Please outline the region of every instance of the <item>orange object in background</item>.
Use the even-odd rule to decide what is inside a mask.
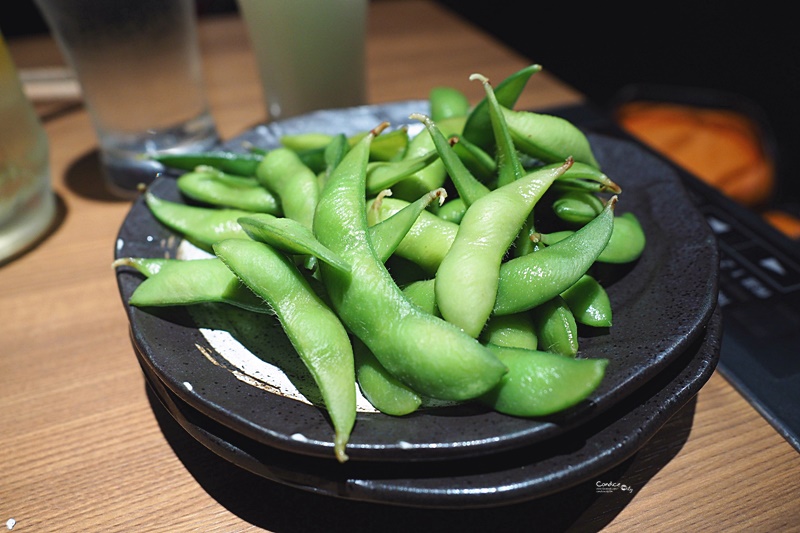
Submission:
[[[682,104],[651,102],[630,102],[618,107],[616,118],[622,127],[687,170],[741,204],[753,208],[764,206],[770,200],[774,187],[774,166],[762,146],[758,130],[749,118],[735,111],[694,107]]]
[[[762,217],[774,227],[792,239],[800,239],[800,218],[780,210],[773,209],[771,210],[767,210],[762,213]]]
[[[676,103],[641,100],[633,100],[617,106],[614,116],[621,127],[686,170],[740,204],[757,212],[771,225],[792,239],[800,239],[800,218],[780,210],[768,208],[775,189],[775,164],[766,149],[757,124],[744,113],[724,108],[709,108]]]

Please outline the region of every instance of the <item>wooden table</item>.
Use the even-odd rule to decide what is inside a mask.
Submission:
[[[632,494],[596,494],[594,479],[562,494],[508,507],[473,511],[423,510],[352,502],[298,491],[252,476],[231,466],[167,423],[160,425],[150,401],[128,335],[128,324],[111,266],[116,233],[131,204],[105,194],[97,166],[95,137],[84,109],[73,106],[60,111],[51,105],[41,107],[51,145],[53,185],[58,196],[59,216],[55,228],[37,247],[0,269],[0,523],[15,519],[14,531],[173,531],[428,531],[548,530],[661,531],[800,531],[800,457],[720,375],[715,374],[695,398],[636,455],[615,471],[615,479],[633,486]],[[461,88],[474,103],[483,95],[480,85],[466,78],[476,71],[498,80],[531,62],[434,4],[422,1],[376,1],[371,7],[368,52],[370,102],[377,103],[427,96],[428,89],[439,84]],[[212,110],[224,139],[235,136],[266,117],[253,60],[241,21],[235,15],[204,18],[200,30]],[[544,73],[534,77],[518,105],[531,109],[580,102],[580,94]],[[60,56],[48,38],[16,38],[9,44],[20,68],[58,64]]]

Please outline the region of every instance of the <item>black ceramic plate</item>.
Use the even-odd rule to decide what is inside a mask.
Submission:
[[[632,143],[590,133],[590,141],[606,173],[623,187],[617,211],[633,211],[642,223],[649,242],[644,254],[607,288],[614,308],[614,326],[603,333],[580,338],[580,357],[607,357],[610,361],[604,381],[585,403],[555,417],[536,420],[509,417],[474,406],[428,409],[400,419],[372,412],[360,412],[347,450],[352,461],[431,460],[480,455],[530,445],[558,435],[597,416],[648,383],[700,337],[716,303],[718,261],[716,243],[702,216],[693,207],[672,167]],[[153,313],[126,305],[134,341],[155,375],[183,401],[204,414],[250,439],[290,452],[332,458],[331,425],[322,410],[287,396],[257,375],[232,364],[207,331],[216,329],[212,323],[199,324],[185,309],[166,309]],[[394,125],[407,124],[410,112],[427,112],[426,102],[414,101],[385,105],[321,112],[253,129],[227,145],[235,150],[247,143],[265,147],[275,146],[280,135],[305,131],[357,133],[386,120]],[[177,256],[182,240],[156,222],[140,198],[134,204],[119,233],[115,255],[149,257]],[[274,320],[246,347],[259,353],[253,359],[295,358],[291,347]],[[124,303],[142,279],[136,272],[119,269],[117,283]],[[173,178],[161,177],[152,186],[153,194],[180,201]]]
[[[241,468],[270,480],[307,491],[347,499],[405,506],[459,509],[505,505],[533,499],[564,490],[600,476],[633,455],[683,406],[691,399],[710,377],[719,359],[721,328],[720,312],[715,312],[705,328],[704,335],[668,366],[644,388],[634,393],[594,420],[550,440],[483,457],[418,463],[349,462],[342,465],[331,461],[282,451],[252,440],[209,418],[179,399],[154,375],[145,358],[139,353],[147,382],[161,402],[180,425],[193,437],[216,454]]]

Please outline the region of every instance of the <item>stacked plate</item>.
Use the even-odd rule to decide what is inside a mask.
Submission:
[[[603,383],[584,403],[547,419],[514,418],[472,405],[430,407],[405,417],[391,417],[374,411],[363,401],[347,450],[350,460],[340,465],[333,457],[332,428],[324,411],[309,402],[308,377],[276,319],[268,315],[256,317],[211,305],[194,308],[137,309],[126,302],[143,278],[137,272],[120,267],[117,274],[121,297],[129,317],[132,342],[148,383],[182,428],[203,444],[238,467],[287,485],[340,498],[423,507],[481,507],[509,504],[554,493],[600,475],[634,454],[711,376],[718,360],[721,320],[716,308],[718,255],[716,243],[703,217],[694,209],[674,169],[634,143],[588,133],[595,153],[605,172],[623,187],[617,212],[633,211],[644,227],[649,245],[636,263],[609,273],[608,291],[615,314],[612,328],[581,337],[579,357],[599,357],[611,360]],[[282,135],[306,132],[355,134],[388,120],[393,125],[409,124],[409,114],[428,111],[426,101],[408,101],[386,105],[324,111],[255,128],[227,144],[226,149],[243,150],[248,146],[275,147]],[[133,205],[120,230],[115,257],[189,257],[198,252],[155,220],[140,198]],[[183,202],[173,177],[164,175],[150,187],[156,196]]]

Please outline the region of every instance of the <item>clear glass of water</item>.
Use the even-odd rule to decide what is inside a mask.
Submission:
[[[168,152],[186,152],[206,150],[218,143],[219,138],[206,98],[197,33],[195,0],[35,0],[68,63],[75,72],[81,87],[83,99],[96,131],[108,188],[119,196],[134,197],[139,185],[151,182],[162,169],[160,165],[142,156]]]
[[[51,184],[48,138],[36,112],[24,93],[17,71],[2,35],[0,33],[0,265],[24,250],[47,231],[55,215],[55,200]]]

